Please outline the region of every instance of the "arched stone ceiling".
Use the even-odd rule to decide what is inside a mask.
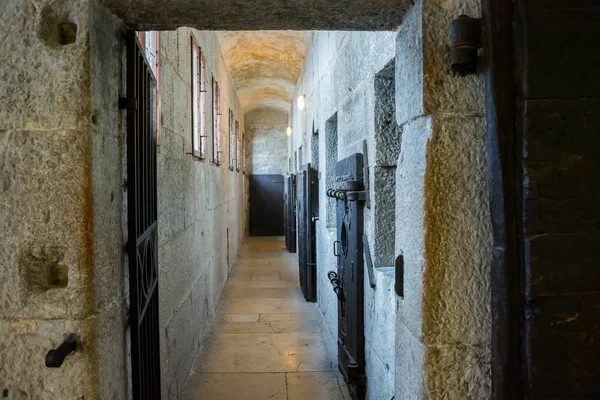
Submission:
[[[220,45],[228,68],[233,80],[243,113],[263,105],[288,111],[293,98],[295,86],[300,73],[312,34],[310,31],[227,31],[218,33]]]

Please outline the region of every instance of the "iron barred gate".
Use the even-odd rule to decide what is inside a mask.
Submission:
[[[127,36],[127,98],[122,101],[122,107],[127,109],[127,163],[128,237],[130,309],[129,315],[131,342],[132,388],[133,398],[141,400],[161,399],[160,373],[159,315],[157,248],[157,218],[156,123],[157,119],[153,105],[155,93],[155,79],[134,31],[128,31]]]

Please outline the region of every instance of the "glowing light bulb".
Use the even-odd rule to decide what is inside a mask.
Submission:
[[[306,104],[305,97],[306,96],[302,95],[298,97],[297,102],[297,106],[299,110],[304,111],[306,107]]]
[[[293,127],[289,126],[287,128],[286,134],[287,136],[291,136],[292,132],[292,128]]]

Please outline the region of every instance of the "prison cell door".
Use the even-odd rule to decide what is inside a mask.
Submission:
[[[295,177],[293,174],[285,177],[284,199],[284,221],[285,241],[287,250],[291,253],[296,253],[296,231],[295,210],[295,197],[294,193],[295,183]]]
[[[364,351],[365,342],[364,333],[364,266],[362,237],[363,233],[363,212],[365,196],[365,189],[363,175],[363,154],[355,154],[336,163],[336,170],[335,187],[327,190],[327,195],[336,199],[337,240],[334,244],[334,253],[337,257],[337,270],[328,272],[328,276],[338,300],[338,368],[343,375],[352,396],[353,400],[364,400],[366,393],[365,356]]]
[[[296,176],[292,174],[286,177],[285,196],[285,231],[286,247],[290,253],[296,253],[296,196],[295,192],[296,180]]]
[[[307,301],[316,301],[316,221],[318,210],[318,179],[317,172],[311,168],[311,163],[302,166],[298,176],[298,251],[300,285],[304,296]]]

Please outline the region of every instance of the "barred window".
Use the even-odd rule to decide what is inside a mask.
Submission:
[[[221,151],[220,134],[221,128],[220,119],[221,115],[220,96],[220,92],[218,83],[213,76],[212,80],[213,108],[213,162],[219,166],[221,162]]]
[[[204,56],[194,36],[191,36],[192,82],[192,145],[193,149],[192,154],[201,159],[205,158],[206,154],[206,87],[205,80],[206,68]]]

